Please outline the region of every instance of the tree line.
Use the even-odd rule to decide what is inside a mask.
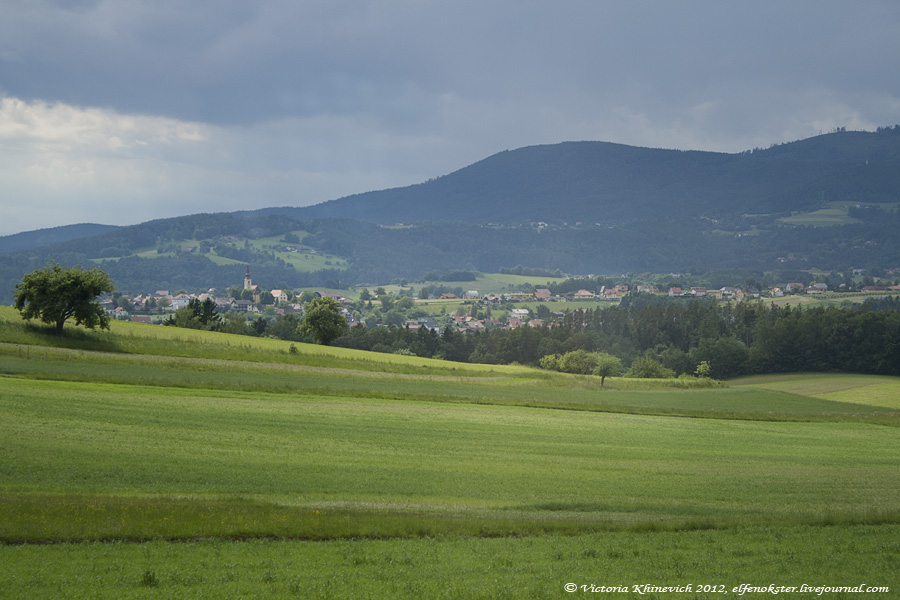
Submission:
[[[461,333],[448,326],[442,333],[424,328],[413,330],[406,327],[352,328],[333,345],[384,352],[404,353],[468,362],[539,365],[544,356],[564,355],[577,350],[608,353],[630,368],[638,361],[642,369],[652,368],[672,375],[693,374],[705,363],[711,377],[721,379],[748,374],[809,371],[829,371],[900,375],[900,312],[895,308],[900,298],[850,308],[830,307],[802,308],[750,302],[721,304],[699,300],[677,301],[658,299],[639,294],[630,296],[620,306],[569,311],[559,323],[512,329],[497,328],[475,333]]]
[[[195,300],[166,319],[165,325],[306,340],[372,351],[400,353],[465,362],[527,364],[571,372],[595,373],[603,377],[619,372],[626,363],[632,372],[652,377],[699,374],[719,379],[754,373],[839,371],[900,376],[900,296],[868,300],[857,307],[780,307],[760,302],[719,303],[704,299],[677,300],[648,294],[631,294],[615,307],[566,311],[561,321],[549,321],[538,327],[498,328],[466,334],[447,326],[441,334],[430,328],[355,326],[348,330],[338,302],[328,297],[315,298],[307,305],[305,319],[285,314],[272,324],[261,318],[249,323],[237,313],[218,314],[213,299]],[[108,326],[108,318],[96,301],[97,296],[114,293],[115,287],[106,273],[96,268],[90,271],[48,265],[25,276],[15,289],[16,305],[26,319],[37,318],[54,325],[59,333],[69,318],[90,328]]]

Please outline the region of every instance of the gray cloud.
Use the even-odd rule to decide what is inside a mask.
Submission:
[[[420,0],[352,1],[128,1],[38,2],[4,2],[0,32],[0,166],[0,205],[4,214],[0,234],[84,220],[82,207],[93,206],[90,220],[123,223],[159,216],[280,204],[302,205],[376,188],[408,184],[449,172],[505,148],[575,139],[598,139],[637,145],[735,151],[801,138],[840,126],[868,129],[900,121],[900,79],[894,74],[900,59],[900,4],[890,0],[850,3],[834,1],[727,3],[709,1],[667,2],[424,2]],[[53,209],[51,218],[19,207],[23,198]],[[112,200],[142,205],[141,211],[116,212],[109,207]]]

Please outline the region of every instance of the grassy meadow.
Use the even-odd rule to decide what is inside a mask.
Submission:
[[[255,238],[251,239],[235,237],[231,239],[234,245],[242,245],[247,242],[254,249],[272,253],[277,257],[292,265],[298,272],[310,272],[325,269],[335,269],[342,270],[348,267],[347,259],[326,253],[320,253],[311,247],[302,244],[302,240],[309,234],[304,231],[295,231],[294,234],[301,240],[301,244],[288,244],[282,241],[283,235],[264,238]],[[157,247],[146,247],[134,251],[132,255],[144,258],[170,258],[176,256],[175,252],[158,252]],[[210,249],[205,256],[217,265],[246,265],[244,262],[218,255],[214,249]],[[183,248],[199,249],[202,240],[190,239],[178,240],[178,245]],[[125,256],[115,257],[93,258],[92,261],[98,264],[105,260],[119,261]],[[286,251],[287,246],[293,247],[293,251]]]
[[[887,586],[892,592],[861,595],[892,598],[900,585],[900,379],[836,374],[763,376],[698,387],[613,378],[601,389],[595,378],[550,373],[519,366],[473,365],[306,345],[279,341],[116,322],[108,333],[69,328],[61,338],[24,323],[12,309],[0,309],[0,598],[68,597],[541,598],[572,597],[563,586],[693,585],[692,591],[647,597],[719,597],[698,585],[738,585]],[[632,589],[603,596],[641,597]],[[790,597],[821,597],[816,591]]]
[[[304,231],[294,231],[293,233],[301,240],[301,244],[286,243],[282,241],[284,235],[247,240],[251,247],[258,250],[269,252],[273,252],[275,256],[294,266],[298,272],[310,272],[325,269],[346,269],[348,265],[347,259],[326,253],[321,253],[313,248],[302,244],[302,240],[309,234]],[[293,247],[295,251],[286,251],[285,247]]]
[[[849,215],[849,208],[860,203],[853,201],[828,201],[823,208],[810,212],[793,214],[789,217],[779,218],[778,222],[791,225],[821,227],[859,223],[861,221]],[[889,210],[897,207],[897,203],[867,203],[867,205],[874,206]]]
[[[498,293],[514,291],[520,291],[522,287],[530,288],[535,286],[540,287],[553,283],[559,283],[565,280],[565,277],[530,276],[496,273],[485,273],[477,272],[475,281],[426,281],[409,285],[405,287],[395,284],[381,286],[389,293],[397,293],[401,290],[411,288],[417,293],[423,286],[434,287],[461,288],[465,290],[476,290],[482,295],[489,293]],[[374,287],[368,286],[370,291],[374,291]]]

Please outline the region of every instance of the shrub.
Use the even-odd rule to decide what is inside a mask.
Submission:
[[[650,378],[661,379],[674,378],[676,374],[674,370],[667,368],[657,361],[648,357],[638,357],[633,361],[630,369],[625,377],[638,378]]]
[[[566,353],[559,359],[559,370],[567,373],[580,374],[592,374],[598,363],[596,354],[583,350],[575,350]]]
[[[548,354],[540,358],[539,363],[541,368],[549,370],[559,370],[559,364],[560,354]]]

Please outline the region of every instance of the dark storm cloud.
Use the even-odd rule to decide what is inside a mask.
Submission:
[[[802,138],[839,126],[868,129],[900,122],[900,3],[893,0],[851,2],[591,1],[540,2],[517,0],[438,2],[417,0],[355,1],[134,0],[62,2],[8,0],[0,6],[0,164],[5,197],[29,197],[30,204],[3,205],[5,227],[12,228],[52,213],[60,224],[73,221],[74,207],[103,205],[128,197],[148,213],[110,216],[106,221],[180,214],[188,197],[195,212],[280,204],[307,204],[381,187],[410,184],[460,168],[505,148],[575,139],[593,139],[656,147],[736,151]]]
[[[126,2],[16,3],[4,7],[2,85],[6,94],[216,123],[245,123],[287,116],[365,111],[396,119],[437,95],[448,93],[489,101],[526,102],[536,97],[551,105],[555,96],[572,89],[603,98],[633,98],[646,104],[684,104],[684,99],[727,93],[727,85],[753,83],[763,88],[889,89],[896,95],[900,78],[885,76],[898,57],[900,4],[824,2],[776,3],[669,2],[629,3],[587,2],[540,3],[532,2]]]
[[[242,123],[323,112],[348,112],[364,109],[389,111],[407,89],[416,79],[439,78],[422,58],[430,45],[421,38],[431,16],[422,14],[423,25],[417,22],[417,4],[387,3],[374,8],[366,3],[292,2],[83,3],[72,9],[27,3],[13,7],[2,44],[4,92],[21,97],[58,100],[81,105],[114,107],[118,110],[221,123]]]

